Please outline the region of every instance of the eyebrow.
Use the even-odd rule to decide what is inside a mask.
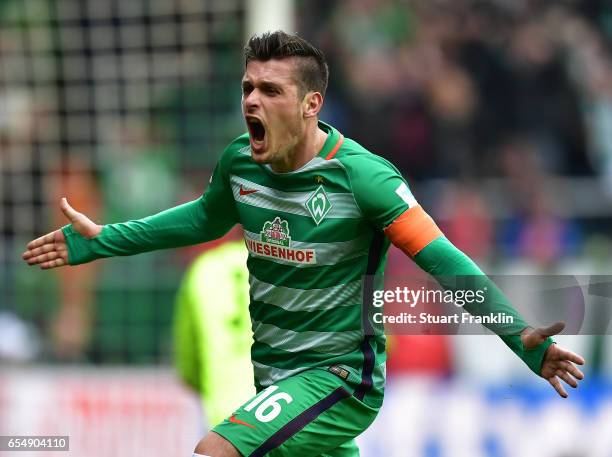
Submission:
[[[267,81],[263,81],[260,85],[262,88],[263,89],[274,89],[281,90],[283,86],[276,83]]]
[[[265,80],[264,80],[259,83],[260,87],[264,89],[269,89],[271,88],[281,90],[283,86],[279,84],[271,81]],[[254,84],[249,80],[242,80],[241,84],[243,88],[247,86],[254,86]]]

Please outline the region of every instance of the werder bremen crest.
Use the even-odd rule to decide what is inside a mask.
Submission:
[[[289,232],[288,222],[285,220],[281,220],[280,217],[276,217],[272,222],[268,221],[264,223],[263,229],[261,233],[261,240],[264,242],[286,247],[290,246],[291,238]]]
[[[317,225],[322,221],[332,208],[332,205],[325,191],[322,186],[319,186],[315,192],[310,196],[306,203],[306,206],[310,214]]]

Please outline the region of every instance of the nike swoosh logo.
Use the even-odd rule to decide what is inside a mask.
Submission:
[[[255,426],[241,420],[235,418],[235,414],[234,414],[228,418],[230,422],[246,426],[251,428],[255,428]]]
[[[244,189],[242,185],[241,185],[239,190],[239,194],[242,196],[243,196],[258,192],[258,190]]]

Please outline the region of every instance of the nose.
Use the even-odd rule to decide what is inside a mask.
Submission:
[[[243,94],[243,103],[245,112],[251,112],[257,109],[260,105],[260,101],[257,89],[254,89],[247,94]]]

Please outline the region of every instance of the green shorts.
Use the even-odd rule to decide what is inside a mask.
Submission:
[[[378,413],[378,409],[368,406],[350,394],[354,390],[343,379],[325,370],[316,368],[308,370],[281,381],[265,389],[249,400],[234,413],[212,430],[232,443],[244,457],[268,456],[273,457],[287,456],[296,457],[316,456],[335,457],[350,457],[359,456],[359,450],[353,439],[360,434],[371,424]]]

